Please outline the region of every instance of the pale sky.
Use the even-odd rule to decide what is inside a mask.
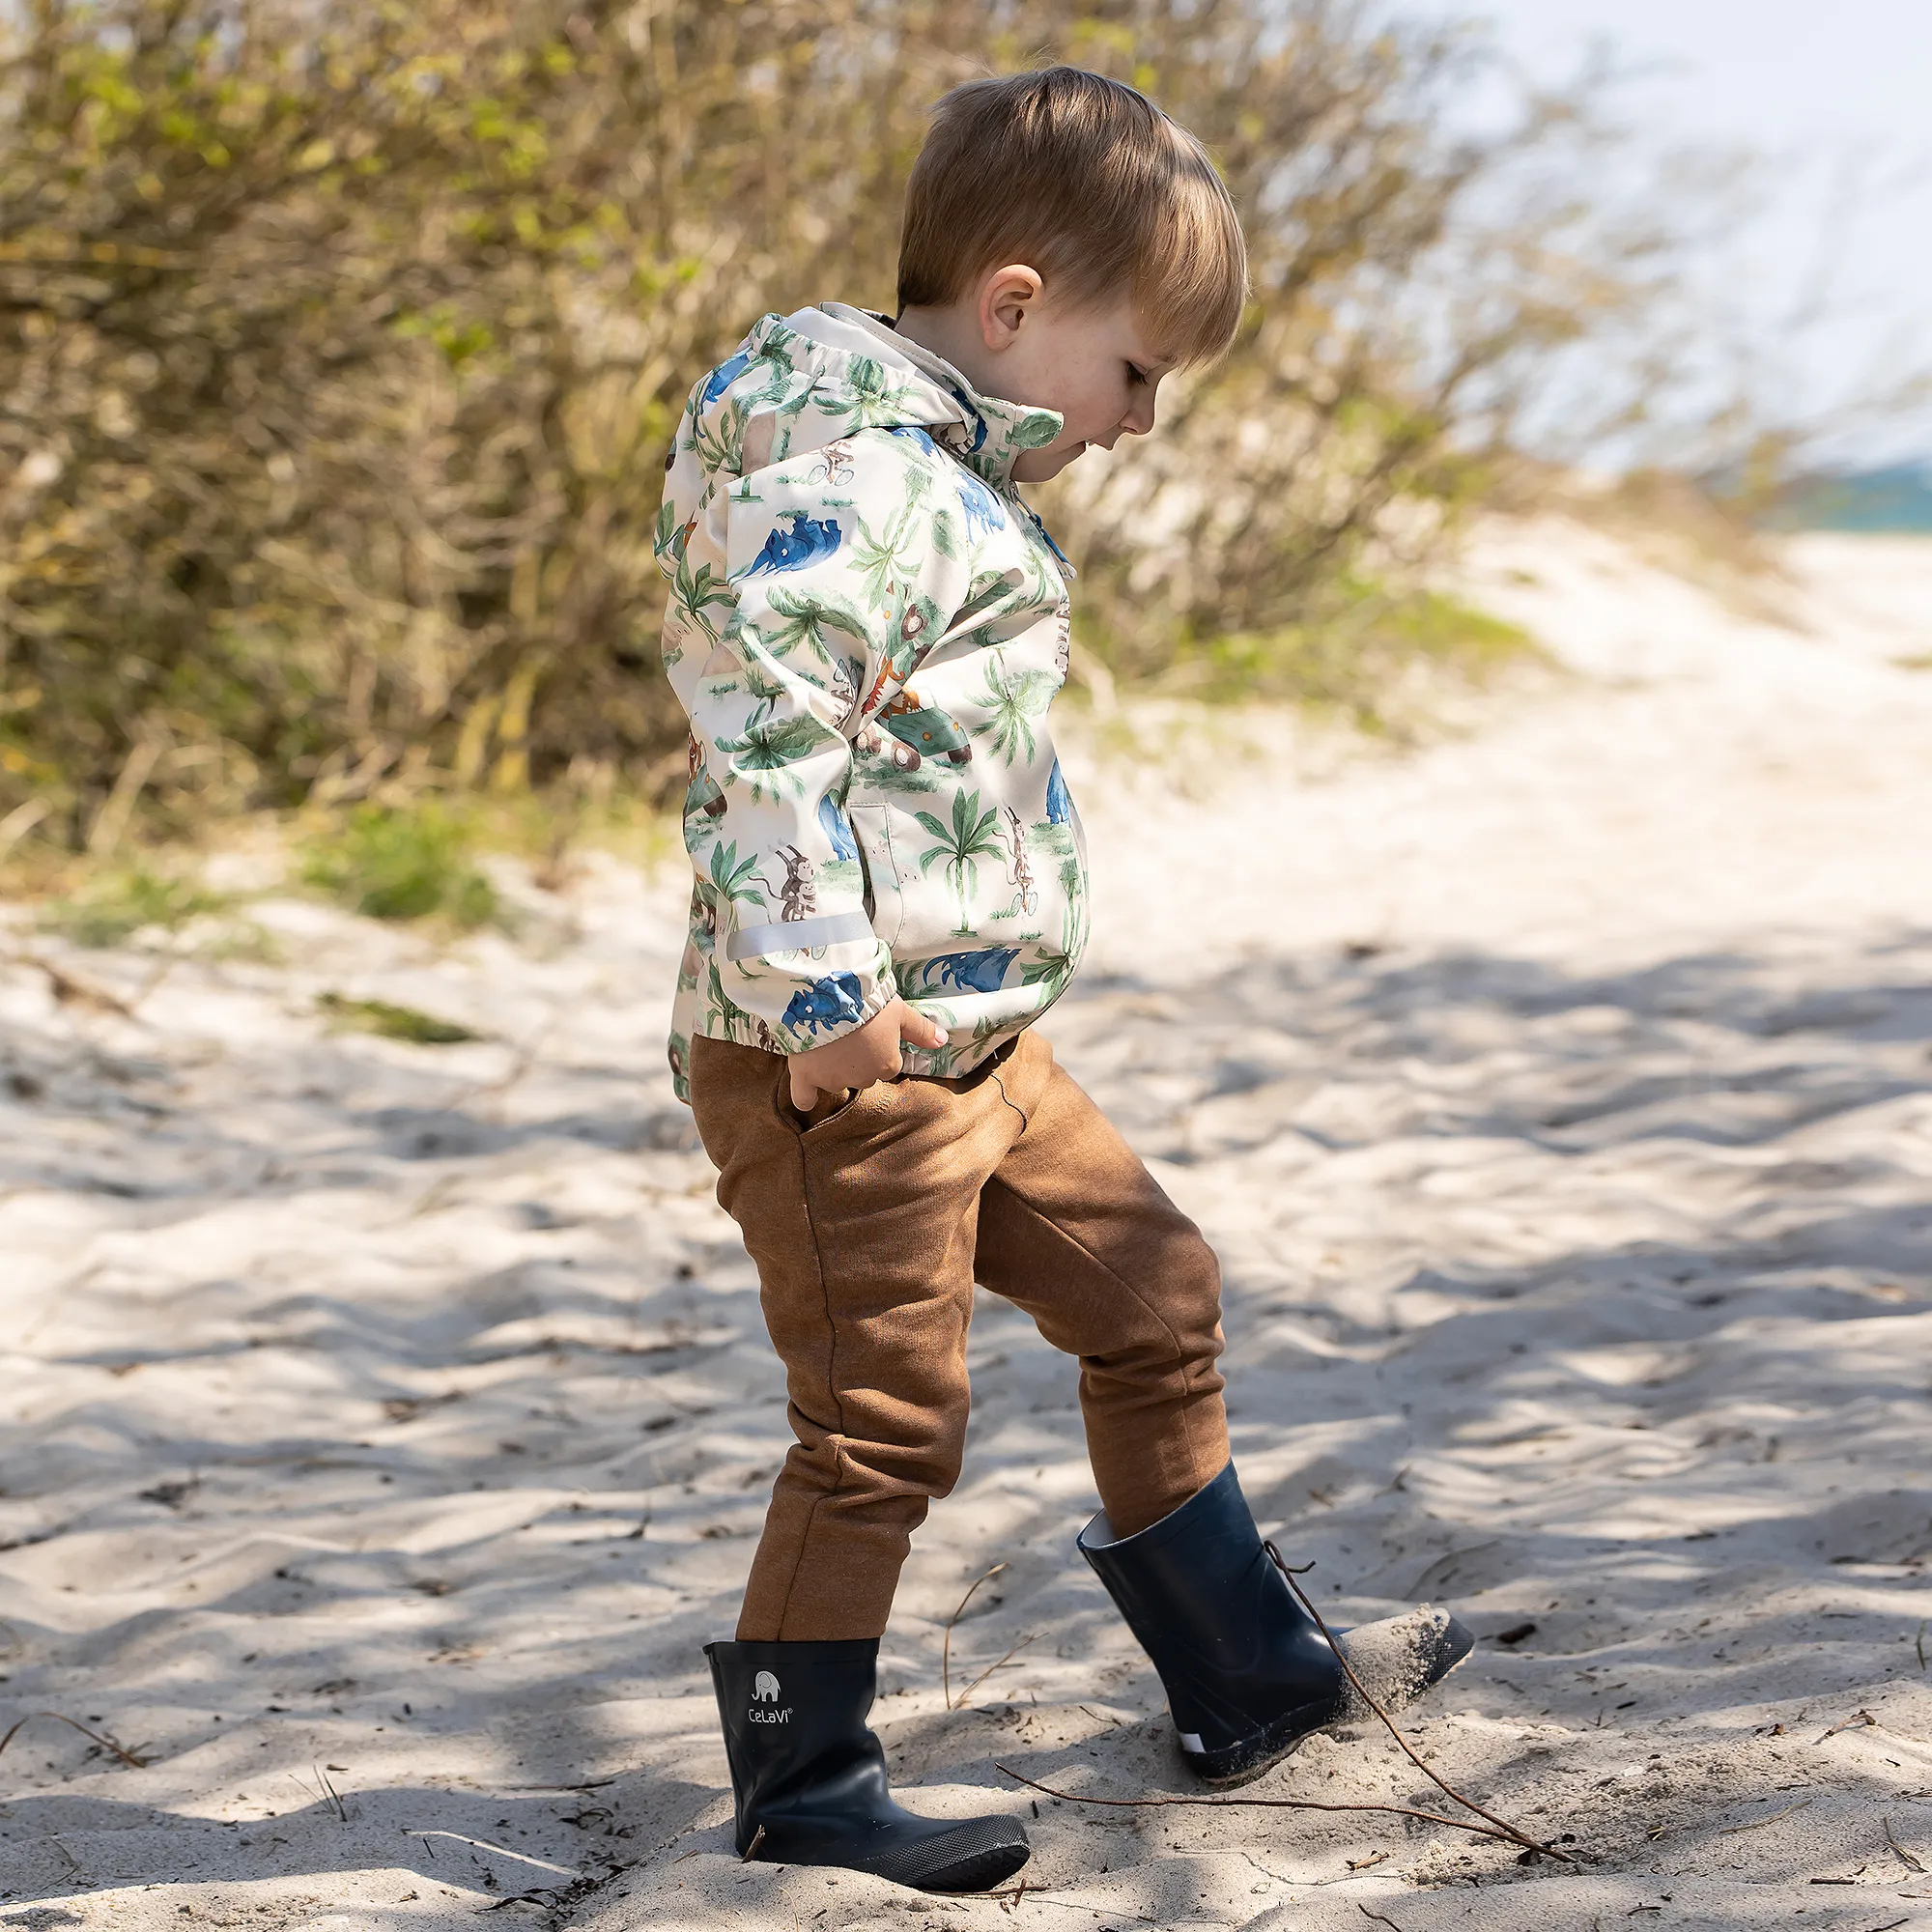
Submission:
[[[1592,43],[1608,40],[1625,64],[1655,70],[1624,91],[1624,106],[1657,138],[1746,144],[1771,157],[1778,186],[1761,229],[1744,242],[1752,290],[1763,287],[1767,326],[1776,330],[1778,283],[1791,295],[1812,277],[1824,251],[1840,302],[1854,312],[1830,328],[1782,338],[1806,384],[1828,385],[1848,363],[1890,361],[1904,348],[1932,360],[1932,0],[1407,0],[1391,11],[1493,21],[1505,45],[1540,77],[1570,73]],[[1889,449],[1867,443],[1867,455],[1932,454],[1932,412]]]

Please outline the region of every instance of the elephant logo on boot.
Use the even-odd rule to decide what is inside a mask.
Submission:
[[[777,1706],[781,1695],[781,1686],[775,1675],[767,1670],[759,1670],[753,1680],[753,1704],[747,1713],[748,1720],[754,1724],[775,1725],[786,1723],[790,1715],[790,1708],[766,1710],[758,1707],[766,1705]]]

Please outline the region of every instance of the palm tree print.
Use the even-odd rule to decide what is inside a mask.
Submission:
[[[870,609],[883,610],[891,605],[895,584],[917,575],[917,563],[909,545],[913,522],[910,508],[901,508],[876,532],[861,519],[852,555]]]
[[[857,356],[851,362],[847,384],[837,394],[819,390],[812,395],[812,408],[837,421],[847,434],[870,425],[894,423],[904,420],[906,401],[903,385],[882,364],[868,357]]]
[[[922,875],[941,861],[960,905],[960,924],[953,929],[956,937],[972,934],[970,900],[978,889],[980,858],[1003,858],[1005,849],[997,832],[999,810],[997,805],[980,810],[980,793],[977,790],[969,794],[953,793],[951,826],[925,810],[915,814],[918,821],[938,841],[922,855],[920,865]]]
[[[820,1043],[785,1017],[813,985],[784,954],[726,958],[724,931],[777,920],[781,881],[811,866],[818,912],[840,917],[840,937],[811,966],[873,995],[897,982],[949,1037],[910,1058],[921,1072],[961,1073],[1031,1022],[1065,988],[1087,940],[1078,832],[1056,771],[1041,822],[1040,782],[1055,762],[1047,706],[1065,676],[1065,587],[1048,540],[1009,483],[1016,456],[1061,433],[1055,413],[978,394],[864,316],[838,306],[766,321],[693,392],[669,462],[654,548],[669,585],[663,659],[693,724],[701,779],[682,821],[697,888],[670,1028],[673,1084],[688,1096],[690,1050],[700,1035],[776,1052]],[[880,714],[898,699],[949,726],[900,740]],[[998,975],[960,960],[999,959]]]
[[[1033,721],[1044,715],[1060,684],[1052,674],[1038,668],[1005,673],[996,659],[988,658],[983,668],[983,698],[989,714],[985,721],[971,726],[975,734],[989,738],[1003,759],[1009,763],[1016,762],[1022,752],[1029,762],[1037,752]]]
[[[751,398],[732,398],[711,422],[700,418],[694,421],[691,434],[693,445],[708,469],[736,471],[740,466],[745,427],[750,413]]]
[[[857,541],[851,554],[870,610],[884,610],[893,603],[899,587],[918,580],[923,540],[930,537],[930,518],[919,514],[932,479],[922,469],[912,467],[905,475],[903,501],[876,533],[861,517]]]
[[[752,853],[740,860],[735,841],[713,844],[709,857],[708,883],[714,895],[713,903],[743,901],[764,906],[763,882],[757,870],[757,854]]]
[[[1062,862],[1059,871],[1063,909],[1061,944],[1057,951],[1039,947],[1033,961],[1022,968],[1022,985],[1040,985],[1046,990],[1042,1006],[1055,1001],[1075,971],[1086,940],[1086,919],[1080,861],[1071,857]]]
[[[730,607],[735,595],[724,574],[706,560],[693,569],[687,554],[691,525],[677,525],[673,506],[667,500],[659,512],[658,546],[660,555],[670,558],[671,601],[678,611],[711,641],[717,642],[718,629],[706,614],[711,606]],[[682,657],[682,647],[675,645],[667,654],[668,667]]]
[[[726,754],[735,773],[748,779],[751,798],[804,796],[804,781],[788,768],[835,740],[836,735],[814,718],[806,714],[780,722],[765,718],[752,723],[740,737],[716,740],[719,751]]]
[[[822,659],[832,657],[835,648],[828,640],[828,633],[844,637],[846,649],[864,650],[867,633],[867,622],[852,604],[832,594],[816,593],[809,596],[776,586],[766,595],[766,605],[782,622],[757,624],[757,636],[775,659],[782,660],[804,644]]]

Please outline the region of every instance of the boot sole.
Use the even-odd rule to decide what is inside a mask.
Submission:
[[[1262,1732],[1219,1751],[1197,1753],[1180,1749],[1181,1762],[1203,1782],[1215,1789],[1228,1789],[1253,1781],[1293,1753],[1308,1739],[1339,1720],[1343,1714],[1339,1706],[1304,1707]]]
[[[918,1889],[945,1893],[975,1893],[988,1891],[1022,1869],[1031,1858],[1031,1844],[1024,1842],[990,1845],[978,1852],[964,1855],[915,1882]]]
[[[1229,1789],[1252,1782],[1293,1754],[1308,1738],[1339,1722],[1359,1720],[1360,1714],[1348,1708],[1354,1698],[1350,1690],[1340,1706],[1310,1722],[1301,1712],[1294,1713],[1256,1738],[1212,1753],[1180,1752],[1183,1764],[1209,1788]],[[1460,1666],[1473,1651],[1474,1635],[1453,1616],[1445,1628],[1437,1664],[1416,1694],[1419,1699]]]
[[[988,1890],[1020,1870],[1030,1860],[1032,1847],[1022,1829],[1010,1821],[995,1818],[969,1820],[955,1830],[867,1856],[844,1859],[762,1852],[755,1861],[817,1866],[859,1871],[915,1890],[948,1893],[971,1893]]]

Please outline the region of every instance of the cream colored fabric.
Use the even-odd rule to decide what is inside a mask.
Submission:
[[[1064,560],[1010,481],[1016,457],[1059,434],[1061,417],[977,395],[950,366],[860,311],[832,305],[761,321],[737,352],[694,389],[671,457],[656,549],[670,584],[663,662],[692,724],[684,835],[695,871],[691,933],[680,975],[669,1050],[675,1085],[686,1098],[692,1039],[700,1036],[792,1053],[838,1039],[900,993],[947,1031],[942,1048],[904,1050],[908,1072],[964,1073],[1046,1009],[1070,979],[1087,937],[1083,840],[1044,718],[1067,668],[1068,612]]]

